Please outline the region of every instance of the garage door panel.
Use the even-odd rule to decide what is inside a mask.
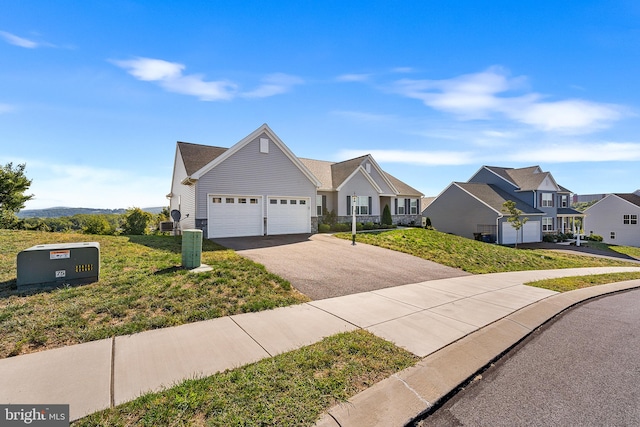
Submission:
[[[208,238],[251,236],[263,235],[262,198],[257,196],[221,196],[214,195],[209,198]]]
[[[272,235],[285,234],[311,233],[310,210],[310,202],[308,198],[274,197],[270,197],[267,207],[267,234]]]
[[[518,233],[518,243],[525,243],[540,242],[540,221],[528,221]],[[502,224],[502,244],[516,244],[516,230],[512,227],[511,223],[506,222]]]

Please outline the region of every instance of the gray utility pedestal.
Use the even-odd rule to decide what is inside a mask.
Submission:
[[[18,290],[22,290],[40,287],[49,287],[70,284],[88,283],[98,281],[100,266],[100,246],[98,242],[84,242],[80,243],[49,244],[33,246],[20,252],[17,256],[17,284]]]

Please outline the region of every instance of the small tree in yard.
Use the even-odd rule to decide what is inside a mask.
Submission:
[[[392,225],[393,223],[391,214],[390,209],[388,204],[386,204],[383,210],[382,220],[382,224],[387,225]]]
[[[12,163],[9,163],[4,166],[0,167],[0,228],[13,228],[17,223],[16,213],[24,207],[25,203],[35,196],[24,194],[30,186],[32,181],[27,178],[24,173],[26,164],[19,164],[14,168]]]
[[[149,224],[153,219],[153,215],[138,208],[131,208],[127,210],[124,216],[123,234],[128,235],[142,235],[147,233],[148,228]]]
[[[519,231],[524,225],[528,221],[528,217],[522,217],[523,211],[516,208],[516,202],[510,200],[503,202],[502,212],[510,216],[506,219],[516,231],[516,237],[515,248],[517,248]]]

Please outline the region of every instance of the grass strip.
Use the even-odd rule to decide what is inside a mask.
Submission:
[[[395,345],[362,330],[330,336],[318,343],[246,366],[201,379],[187,380],[175,387],[158,393],[148,394],[128,403],[92,415],[77,421],[73,426],[255,426],[308,426],[313,424],[323,412],[398,371],[415,364],[420,359]]]
[[[382,247],[406,253],[444,265],[460,269],[470,273],[479,274],[527,270],[614,266],[638,266],[623,260],[616,260],[568,254],[546,250],[515,249],[510,247],[485,243],[437,231],[417,228],[410,228],[378,233],[361,233],[357,235],[357,241]],[[337,237],[350,240],[352,234],[344,233],[338,233]]]
[[[613,273],[593,275],[583,276],[576,276],[552,279],[548,279],[526,283],[526,285],[542,288],[558,292],[565,292],[578,289],[605,284],[630,280],[640,279],[640,272],[627,272],[625,273]]]
[[[285,280],[267,271],[264,267],[238,255],[208,240],[203,241],[202,262],[214,268],[211,272],[194,274],[180,268],[181,262],[181,240],[172,236],[101,236],[70,233],[54,233],[0,230],[0,328],[2,335],[0,342],[0,358],[84,342],[247,312],[252,312],[305,302],[309,299],[297,291]],[[16,275],[16,257],[19,251],[38,244],[75,242],[96,241],[100,243],[101,267],[99,281],[92,284],[21,294],[15,289]]]

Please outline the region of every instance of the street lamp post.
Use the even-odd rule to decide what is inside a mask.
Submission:
[[[356,215],[357,197],[354,191],[354,195],[352,197],[352,245],[356,246],[355,245],[356,233],[357,226],[356,228]]]

